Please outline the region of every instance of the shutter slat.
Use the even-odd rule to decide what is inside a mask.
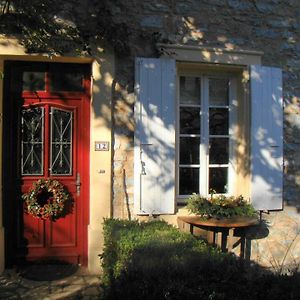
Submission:
[[[261,66],[251,66],[251,201],[255,208],[259,210],[275,210],[282,209],[283,201],[282,197],[283,175],[283,119],[282,96],[282,73],[281,69]]]
[[[136,61],[136,95],[135,118],[136,123],[135,140],[135,182],[135,198],[134,202],[135,206],[135,212],[139,214],[170,214],[174,213],[175,207],[175,102],[175,61],[171,59],[138,58]]]

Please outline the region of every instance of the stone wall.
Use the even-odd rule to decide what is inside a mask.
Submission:
[[[290,218],[299,224],[300,194],[300,70],[300,2],[296,0],[251,0],[247,1],[239,0],[204,0],[200,1],[192,0],[177,1],[173,0],[158,0],[148,1],[130,0],[116,5],[112,11],[112,21],[121,24],[126,24],[128,35],[123,37],[128,46],[128,52],[119,55],[116,60],[116,73],[113,104],[114,108],[114,163],[113,186],[113,209],[115,217],[132,217],[133,197],[133,107],[134,58],[138,56],[149,57],[159,56],[155,46],[157,42],[237,49],[263,51],[262,64],[269,66],[279,67],[283,69],[283,91],[285,108],[284,115],[284,157],[285,165],[284,188],[284,198],[285,208],[284,213],[272,213],[271,219]],[[279,236],[275,228],[283,229],[288,223],[280,221],[273,223],[270,235]]]
[[[261,1],[242,1],[234,0],[222,1],[218,0],[188,1],[151,1],[151,3],[131,0],[127,2],[126,6],[114,7],[114,22],[127,24],[130,35],[126,37],[130,52],[117,58],[116,84],[114,97],[115,141],[115,163],[118,169],[131,169],[132,161],[133,113],[133,92],[134,56],[158,56],[155,47],[155,42],[162,42],[219,47],[231,49],[242,49],[264,51],[263,65],[275,66],[283,69],[284,84],[285,118],[285,156],[286,172],[284,189],[285,201],[291,205],[300,205],[297,195],[300,191],[300,172],[298,155],[300,147],[299,143],[300,123],[299,109],[300,97],[300,3],[296,1],[281,1],[277,0]],[[114,201],[119,202],[119,195],[125,192],[119,187],[115,192]],[[120,185],[121,176],[115,176],[115,183]],[[128,178],[128,187],[132,184],[131,178]]]
[[[164,43],[223,48],[227,49],[263,51],[262,65],[278,67],[283,68],[283,93],[285,106],[284,115],[284,160],[285,164],[284,179],[284,211],[271,213],[264,216],[266,226],[249,233],[252,245],[252,258],[267,266],[275,264],[300,262],[299,242],[300,210],[300,142],[300,0],[154,0],[150,1],[130,0],[101,1],[89,0],[81,1],[69,0],[65,2],[65,11],[61,13],[63,17],[73,16],[74,25],[79,26],[86,40],[91,39],[99,51],[106,48],[99,36],[105,31],[96,32],[104,24],[113,28],[107,32],[116,52],[115,62],[115,76],[112,86],[112,105],[113,109],[112,124],[109,117],[106,125],[113,128],[113,149],[112,200],[113,216],[121,218],[135,218],[133,211],[133,146],[134,124],[133,114],[134,98],[134,57],[159,57],[156,43]],[[88,46],[85,55],[96,54]],[[169,216],[169,221],[173,223],[176,218]],[[106,58],[107,65],[112,63]]]

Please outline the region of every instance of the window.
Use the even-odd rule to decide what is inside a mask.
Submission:
[[[199,193],[202,195],[208,195],[211,188],[220,194],[230,193],[230,180],[232,173],[230,161],[233,139],[231,127],[234,119],[232,105],[235,92],[234,79],[228,76],[218,75],[212,75],[190,76],[179,76],[179,110],[178,108],[179,119],[177,140],[179,152],[178,157],[178,171],[179,183],[178,190],[179,198],[183,198],[194,193]]]
[[[169,57],[155,58],[137,58],[135,68],[135,84],[136,102],[134,111],[136,124],[134,136],[134,206],[136,214],[173,214],[175,210],[175,202],[179,203],[193,192],[207,195],[211,187],[219,193],[237,196],[241,194],[252,201],[256,208],[262,210],[282,209],[282,71],[277,68],[260,66],[259,54],[251,52],[235,52],[233,56],[226,50],[222,53],[214,53],[215,49],[202,49],[203,60],[198,47],[187,46],[188,48],[174,46],[178,62]],[[215,65],[207,64],[209,57]],[[260,109],[265,106],[271,109]],[[177,118],[173,115],[177,110]],[[194,62],[207,63],[202,65]],[[189,62],[183,61],[189,57]],[[212,54],[208,56],[207,51]]]
[[[49,64],[45,63],[37,63],[33,62],[29,65],[24,65],[24,67],[20,68],[20,73],[22,84],[22,91],[27,92],[84,92],[85,88],[84,79],[88,78],[90,71],[90,66],[85,64],[76,64],[54,63]],[[15,89],[19,89],[21,87],[15,87]]]
[[[48,156],[48,152],[45,146],[45,136],[50,136],[50,166],[49,170],[51,175],[72,175],[72,159],[73,137],[73,131],[74,112],[46,106],[44,107],[34,107],[36,108],[27,107],[22,109],[21,127],[22,131],[21,150],[21,158],[22,162],[21,167],[21,173],[26,176],[37,175],[44,175],[44,160],[47,160]],[[47,115],[50,115],[50,129],[47,120],[48,119]]]
[[[22,175],[43,175],[43,168],[44,164],[43,159],[44,133],[44,108],[37,107],[37,108],[22,109],[21,128],[22,135],[21,146],[21,150],[22,156],[21,171]]]

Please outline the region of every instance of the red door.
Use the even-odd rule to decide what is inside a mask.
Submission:
[[[60,182],[69,193],[70,199],[65,205],[63,212],[56,219],[49,218],[43,219],[33,216],[26,211],[26,207],[20,198],[15,200],[19,203],[20,217],[17,227],[18,234],[16,258],[24,258],[28,260],[43,260],[52,259],[87,265],[87,232],[89,183],[88,179],[89,167],[89,80],[87,69],[79,65],[68,65],[58,64],[44,65],[38,64],[34,67],[20,67],[19,69],[22,74],[22,104],[19,110],[19,160],[18,164],[21,184],[21,194],[27,193],[39,179],[54,179]]]

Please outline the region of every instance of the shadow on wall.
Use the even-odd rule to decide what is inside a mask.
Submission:
[[[300,204],[298,196],[300,192],[300,172],[299,174],[300,165],[299,161],[300,141],[299,137],[300,131],[300,98],[294,94],[289,97],[286,97],[285,110],[285,130],[284,147],[285,163],[284,198],[285,202],[287,206],[297,207],[296,208],[299,214],[300,211]],[[288,99],[292,99],[289,102]]]
[[[259,19],[262,27],[269,25],[267,18],[260,18],[267,12],[271,13],[283,4],[258,5],[254,2],[247,4],[225,3],[224,7],[229,15],[235,18],[226,19],[227,27],[222,28],[223,33],[219,32],[220,24],[225,21],[222,17],[216,22],[206,22],[207,18],[215,15],[215,6],[210,3],[203,3],[200,7],[192,3],[188,4],[171,2],[153,3],[154,4],[134,3],[134,8],[132,3],[125,4],[118,1],[113,4],[106,1],[96,4],[89,1],[85,1],[74,8],[67,3],[63,5],[52,6],[51,11],[57,18],[48,18],[49,24],[55,23],[58,27],[68,25],[79,35],[79,49],[87,55],[97,56],[97,50],[93,49],[90,44],[94,43],[104,45],[103,39],[110,42],[117,52],[116,59],[116,73],[112,87],[107,79],[113,76],[108,70],[102,69],[101,73],[102,81],[100,90],[94,93],[105,93],[109,98],[112,91],[112,113],[109,104],[94,103],[95,116],[105,120],[108,128],[113,127],[114,146],[119,147],[119,138],[126,140],[125,145],[120,146],[122,152],[133,146],[134,121],[133,116],[134,99],[133,92],[134,56],[157,56],[157,51],[154,46],[157,42],[194,45],[205,45],[217,48],[217,55],[223,55],[222,48],[229,49],[249,48],[256,49],[264,49],[268,54],[275,46],[276,40],[257,27],[253,20]],[[287,172],[292,173],[285,182],[291,192],[286,190],[285,195],[289,199],[294,199],[299,185],[294,174],[296,170],[290,161]],[[249,42],[240,31],[241,19],[245,12],[251,12],[251,21],[246,24],[247,36],[253,34],[253,40]],[[17,1],[6,1],[2,11],[2,18],[11,18],[14,13],[13,6],[19,7]],[[53,44],[54,32],[48,29],[50,40],[43,40],[44,45],[49,44],[48,50],[52,52],[59,43]],[[294,149],[295,143],[288,142],[285,151],[295,157],[297,150]],[[126,169],[128,175],[133,163],[119,160],[122,169]],[[261,152],[259,156],[263,164],[269,162]],[[296,15],[289,15],[291,24],[297,21]],[[273,34],[279,36],[282,28],[277,27]],[[154,152],[150,154],[153,161],[160,155]],[[156,15],[144,15],[146,11],[155,11]],[[122,181],[121,176],[117,175],[116,182]],[[7,41],[2,41],[3,46],[8,46]],[[210,59],[209,54],[204,52],[203,55]],[[165,188],[169,188],[170,184],[166,181]],[[123,54],[116,50],[123,48]],[[166,156],[169,150],[165,144]],[[280,55],[275,53],[274,60]],[[70,51],[68,48],[59,50]],[[269,179],[270,186],[274,183]],[[70,34],[69,39],[75,38]],[[201,17],[194,17],[195,13]],[[30,5],[25,9],[30,10]],[[297,9],[291,12],[295,13]],[[231,59],[235,59],[234,55]]]

